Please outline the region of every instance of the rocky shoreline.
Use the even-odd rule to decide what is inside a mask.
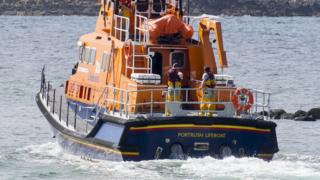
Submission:
[[[273,119],[278,120],[283,119],[281,120],[286,120],[305,121],[315,121],[320,120],[320,108],[318,107],[317,107],[309,110],[310,111],[299,110],[294,113],[291,113],[287,112],[283,109],[273,109],[269,111],[271,112],[263,111],[265,112],[260,112],[260,115],[268,116]]]
[[[190,0],[190,14],[194,15],[205,14],[219,15],[238,16],[246,15],[259,16],[320,16],[320,0]],[[0,0],[0,15],[40,16],[45,15],[77,15],[96,16],[98,6],[97,1],[93,0]]]

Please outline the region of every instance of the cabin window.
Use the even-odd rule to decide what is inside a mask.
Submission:
[[[68,90],[69,81],[66,81],[65,90],[65,94],[67,94]]]
[[[79,61],[82,61],[83,59],[83,51],[84,49],[82,45],[79,49]]]
[[[85,63],[89,63],[90,57],[90,48],[86,47],[84,52],[84,56],[83,60]]]
[[[101,68],[102,69],[100,70],[104,72],[106,69],[106,63],[107,55],[104,51],[103,53],[102,56]]]
[[[87,100],[89,101],[91,96],[91,88],[88,88]]]
[[[90,64],[94,64],[95,63],[96,49],[95,48],[91,48],[90,53]]]
[[[149,0],[137,0],[136,3],[136,8],[138,12],[147,12],[149,8]]]
[[[83,96],[83,86],[80,86],[80,89],[79,98],[82,98]]]
[[[82,98],[86,99],[87,95],[87,87],[85,87],[84,90],[84,97]]]
[[[153,12],[155,13],[159,13],[163,11],[165,11],[166,6],[165,1],[166,0],[154,0],[153,3]]]
[[[85,56],[86,50],[84,46],[81,51],[81,62],[85,63],[83,62],[85,62]]]
[[[178,52],[172,52],[171,55],[171,66],[176,63],[177,65],[177,67],[184,67],[185,61],[185,53],[180,51]]]
[[[99,130],[96,134],[94,138],[98,140],[111,143],[117,146],[119,143],[124,130],[124,126],[117,124],[108,122],[104,122],[106,123],[103,123]]]
[[[110,53],[109,53],[105,51],[104,51],[102,55],[102,57],[101,70],[104,71],[109,72],[110,68]]]

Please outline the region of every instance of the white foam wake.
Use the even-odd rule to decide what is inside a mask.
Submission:
[[[301,159],[297,158],[295,161],[283,159],[276,159],[270,162],[268,162],[255,158],[236,158],[232,157],[221,160],[214,159],[207,157],[203,159],[191,159],[187,161],[180,167],[187,172],[191,172],[192,176],[199,177],[208,178],[213,177],[228,177],[244,179],[283,179],[290,178],[295,179],[316,177],[320,178],[320,171],[319,167],[320,163],[319,161],[315,162],[305,161]]]
[[[65,166],[69,168],[73,168],[76,172],[85,172],[90,174],[90,177],[98,175],[104,176],[110,179],[126,179],[134,177],[140,179],[218,179],[292,179],[320,179],[320,157],[316,156],[312,156],[295,154],[278,154],[272,161],[268,162],[255,158],[238,158],[232,157],[220,160],[209,157],[198,159],[189,158],[188,160],[165,160],[134,162],[90,161],[83,160],[79,156],[75,156],[64,152],[56,143],[44,143],[46,144],[32,145],[18,149],[17,152],[27,154],[23,157],[38,163],[52,164],[56,165],[58,161],[61,166]]]

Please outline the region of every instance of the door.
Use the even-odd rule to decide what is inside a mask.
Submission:
[[[157,74],[161,76],[161,80],[162,80],[163,70],[163,63],[162,54],[159,52],[155,52],[154,56],[152,58],[152,72],[153,74]]]
[[[187,51],[183,50],[175,50],[170,52],[170,58],[169,56],[170,62],[170,67],[172,67],[175,63],[179,72],[180,72],[183,74],[182,87],[188,87],[188,83],[190,79],[190,69],[188,60]]]

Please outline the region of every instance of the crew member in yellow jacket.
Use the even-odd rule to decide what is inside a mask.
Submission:
[[[216,84],[214,74],[211,72],[210,67],[205,67],[204,69],[204,73],[202,77],[202,81],[201,85],[202,91],[203,92],[201,101],[206,103],[201,104],[200,107],[200,115],[203,116],[206,114],[208,116],[212,116],[213,114],[213,112],[209,112],[215,110],[215,105],[213,104],[209,104],[209,102],[213,102],[215,101],[214,94],[214,89]],[[204,112],[208,111],[207,114]]]
[[[167,98],[166,98],[168,102],[172,102],[181,101],[181,89],[180,89],[182,85],[181,84],[182,78],[183,76],[181,72],[178,72],[177,68],[177,64],[175,63],[169,70],[167,74],[168,78],[168,87]],[[165,112],[167,116],[172,114],[171,113],[166,107],[166,112]]]

